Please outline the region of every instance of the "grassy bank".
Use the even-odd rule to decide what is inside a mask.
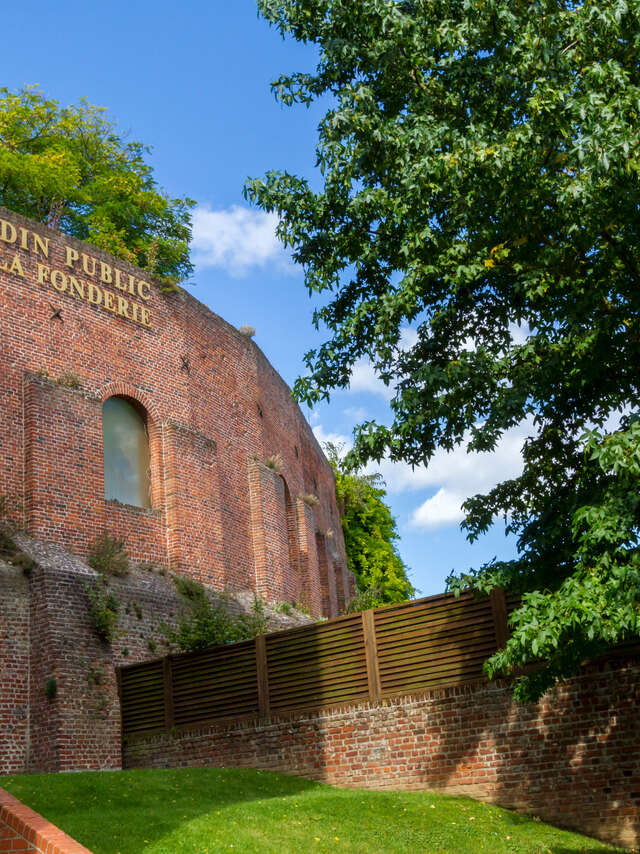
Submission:
[[[339,789],[284,775],[241,769],[178,769],[170,770],[11,776],[0,778],[0,784],[97,854],[216,854],[229,851],[244,854],[298,854],[332,852],[355,854],[412,854],[419,852],[445,852],[449,854],[550,854],[602,854],[615,850],[595,841],[551,827],[536,820],[467,799],[424,793],[372,792]]]

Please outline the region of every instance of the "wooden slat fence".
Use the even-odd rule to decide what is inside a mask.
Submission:
[[[517,603],[497,589],[490,598],[476,599],[470,594],[437,596],[336,618],[329,621],[271,634],[247,641],[120,668],[118,674],[122,711],[123,735],[226,719],[264,716],[382,699],[483,678],[482,662],[507,640],[507,614]]]

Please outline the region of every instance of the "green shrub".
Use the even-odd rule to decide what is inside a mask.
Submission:
[[[90,546],[87,561],[90,566],[104,575],[125,576],[129,573],[129,558],[124,546],[124,541],[122,537],[116,538],[105,532],[102,536],[96,539]]]
[[[241,614],[236,619],[244,630],[246,638],[252,638],[265,633],[268,628],[268,619],[265,612],[264,603],[260,597],[254,596],[250,614]]]
[[[345,609],[345,613],[357,613],[378,607],[384,604],[384,597],[380,588],[376,586],[372,586],[358,592],[350,601]]]
[[[161,628],[168,641],[184,652],[188,652],[224,644],[232,643],[255,637],[266,630],[267,621],[262,600],[254,598],[250,614],[232,615],[226,606],[220,602],[211,603],[203,585],[192,579],[175,576],[174,582],[187,607],[187,611],[182,614],[175,629],[162,623]]]
[[[12,565],[22,569],[23,573],[27,578],[30,577],[32,571],[36,564],[36,563],[27,553],[19,551],[11,557],[10,561]]]
[[[305,504],[310,507],[316,507],[319,503],[319,498],[315,494],[309,493],[303,493],[298,496],[303,502]]]
[[[103,683],[104,677],[104,669],[101,667],[90,667],[88,674],[88,681],[93,684],[97,686]]]
[[[22,509],[20,503],[3,493],[0,497],[0,558],[23,570],[25,576],[29,576],[36,563],[29,555],[22,551],[12,537],[17,525],[10,520]]]
[[[90,602],[89,613],[93,626],[99,638],[106,643],[111,643],[115,635],[115,629],[118,616],[119,602],[109,589],[104,578],[91,585],[87,585],[85,589]]]
[[[19,550],[8,530],[6,527],[0,525],[0,558],[10,560],[17,554]]]
[[[178,576],[173,576],[173,582],[180,596],[189,601],[199,601],[207,596],[203,584],[196,580],[188,577]]]
[[[283,601],[273,606],[273,610],[277,612],[282,613],[290,617],[292,613],[292,606],[289,602]]]

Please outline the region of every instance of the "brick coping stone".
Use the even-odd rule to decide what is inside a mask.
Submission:
[[[90,850],[83,846],[46,819],[24,804],[4,789],[0,788],[0,851],[19,851],[25,854],[30,851],[36,854],[93,854]],[[6,849],[2,848],[2,829],[6,826],[15,832],[15,839],[11,841],[14,846]]]

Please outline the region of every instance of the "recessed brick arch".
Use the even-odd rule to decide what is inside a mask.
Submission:
[[[136,401],[144,410],[146,417],[146,424],[149,441],[151,468],[151,490],[152,506],[157,510],[163,510],[165,504],[163,439],[159,409],[149,395],[128,383],[119,381],[110,383],[101,390],[100,395],[102,404],[111,397],[123,397]]]
[[[157,424],[160,422],[161,418],[158,408],[153,400],[145,393],[134,386],[124,382],[119,381],[110,383],[100,391],[101,402],[104,403],[108,398],[116,396],[121,397],[126,397],[135,400],[143,406],[151,421]]]

